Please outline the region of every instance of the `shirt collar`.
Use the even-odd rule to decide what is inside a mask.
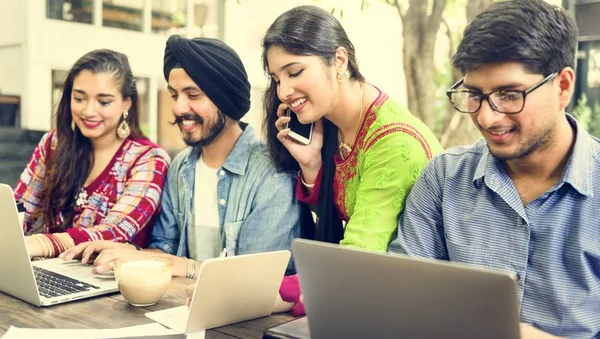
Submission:
[[[575,135],[575,143],[573,150],[567,163],[559,184],[568,183],[580,193],[587,196],[593,196],[593,182],[590,175],[592,168],[592,159],[591,138],[589,134],[582,128],[574,117],[567,113],[567,119],[574,131]],[[481,158],[480,159],[473,178],[473,183],[476,184],[485,177],[489,177],[493,183],[496,174],[504,170],[502,166],[502,162],[497,159],[490,153],[485,140],[480,140],[484,145]]]
[[[240,175],[244,175],[248,165],[252,147],[258,140],[252,127],[244,122],[239,125],[243,128],[243,132],[237,141],[221,167],[232,173]],[[200,155],[200,148],[193,148],[186,160],[186,164],[194,167]]]
[[[491,177],[496,171],[498,167],[501,167],[501,163],[497,163],[497,159],[492,155],[490,153],[485,138],[478,141],[479,145],[482,149],[482,153],[474,174],[473,181],[475,184],[481,180],[486,176]]]
[[[592,139],[588,132],[583,129],[575,118],[569,114],[567,114],[567,118],[573,129],[576,137],[572,153],[567,163],[561,180],[568,183],[580,193],[587,196],[593,196],[592,164]]]

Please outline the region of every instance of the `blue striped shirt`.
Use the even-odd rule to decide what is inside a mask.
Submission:
[[[576,135],[575,146],[560,180],[542,195],[524,206],[514,185],[498,159],[491,155],[484,139],[471,146],[453,148],[434,158],[424,169],[408,197],[405,208],[400,217],[397,238],[390,244],[388,251],[423,257],[447,260],[513,271],[517,276],[521,320],[551,334],[575,338],[600,338],[600,141],[578,127],[575,119],[567,115]]]

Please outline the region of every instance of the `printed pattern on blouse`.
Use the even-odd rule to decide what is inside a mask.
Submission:
[[[103,173],[91,184],[86,188],[87,200],[82,206],[76,207],[73,226],[65,230],[73,240],[75,245],[84,241],[107,240],[123,242],[129,240],[149,222],[159,210],[161,193],[163,188],[170,159],[167,153],[160,147],[144,139],[129,139],[125,140]],[[23,201],[26,208],[24,230],[26,234],[32,231],[35,221],[31,215],[40,207],[41,196],[45,184],[46,164],[48,153],[56,149],[57,140],[54,130],[46,133],[36,148],[14,191],[15,199]],[[50,225],[43,225],[42,233],[50,233]],[[61,213],[59,222],[64,219]]]

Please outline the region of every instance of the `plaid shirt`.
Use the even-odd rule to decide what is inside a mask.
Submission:
[[[74,221],[72,227],[66,230],[67,235],[73,240],[72,244],[97,240],[109,240],[123,242],[131,239],[141,230],[158,214],[161,194],[170,160],[168,154],[158,146],[145,139],[127,138],[101,175],[83,190],[87,195],[87,200],[80,206],[75,207]],[[36,148],[14,191],[15,199],[23,202],[26,209],[24,228],[25,234],[43,232],[52,240],[49,224],[43,225],[43,229],[33,229],[36,221],[31,215],[40,207],[41,194],[45,186],[46,164],[48,153],[56,149],[57,137],[53,130],[46,133]],[[60,213],[57,222],[61,222],[64,216]],[[55,255],[67,249],[62,247]]]

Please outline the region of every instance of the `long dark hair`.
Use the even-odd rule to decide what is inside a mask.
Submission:
[[[297,55],[309,55],[321,57],[326,65],[331,65],[334,61],[336,52],[339,47],[345,48],[348,53],[348,69],[351,79],[363,82],[364,78],[358,68],[354,47],[339,21],[328,12],[316,6],[305,5],[296,7],[287,11],[278,17],[266,32],[262,42],[263,51],[262,58],[264,70],[269,73],[267,55],[268,49],[273,46],[279,46],[289,53]],[[314,235],[314,239],[338,244],[343,237],[343,228],[334,206],[333,181],[335,170],[334,156],[337,151],[337,127],[327,119],[323,119],[324,129],[324,144],[321,152],[323,163],[321,187],[317,211],[318,219],[317,225]],[[277,109],[281,102],[277,96],[277,84],[270,78],[268,87],[264,95],[264,108],[265,112],[264,127],[267,132],[267,143],[272,156],[279,170],[294,173],[298,171],[299,165],[277,138],[278,131],[274,124],[277,119]]]
[[[69,72],[62,86],[62,94],[56,111],[53,118],[57,140],[56,149],[51,151],[46,163],[46,171],[45,186],[42,193],[40,209],[34,213],[34,217],[42,218],[43,223],[49,225],[51,232],[62,231],[67,228],[72,227],[76,197],[90,172],[94,161],[93,147],[90,140],[84,136],[78,128],[72,129],[71,97],[74,79],[81,71],[88,70],[95,74],[102,73],[108,73],[113,75],[117,84],[120,85],[120,90],[123,100],[130,98],[131,104],[127,121],[131,131],[131,136],[144,138],[139,125],[139,117],[138,94],[131,70],[127,58],[124,54],[105,49],[91,51],[81,57],[73,66]],[[63,223],[58,222],[60,212],[63,216]]]

